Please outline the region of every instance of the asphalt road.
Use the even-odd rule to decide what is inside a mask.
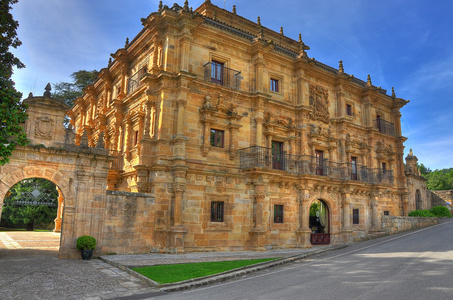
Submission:
[[[314,258],[307,259],[294,264],[267,270],[215,285],[182,292],[171,293],[150,299],[189,299],[299,299],[404,299],[419,300],[434,299],[438,300],[447,299],[453,299],[453,219],[442,219],[438,225],[419,230],[386,237],[361,243]]]

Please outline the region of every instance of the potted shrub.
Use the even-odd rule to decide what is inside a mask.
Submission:
[[[82,259],[85,260],[89,260],[91,257],[96,245],[96,240],[94,237],[90,236],[82,236],[77,239],[76,247],[81,250]]]

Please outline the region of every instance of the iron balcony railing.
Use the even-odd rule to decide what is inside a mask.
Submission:
[[[147,71],[147,70],[146,66],[142,67],[142,68],[129,78],[127,89],[127,93],[130,94],[140,87],[141,83],[141,79],[146,75]]]
[[[374,122],[374,127],[384,134],[393,135],[391,136],[396,136],[395,128],[394,123],[389,122],[382,119],[375,119]]]
[[[285,152],[276,152],[271,148],[256,146],[251,147],[238,150],[240,161],[240,169],[246,169],[257,168],[279,170],[285,171],[291,174],[298,175],[312,175],[325,176],[332,179],[343,180],[354,180],[374,184],[388,184],[393,185],[393,171],[374,168],[370,168],[366,166],[347,163],[339,163],[330,161],[326,159],[320,160],[313,156],[303,155],[292,155]]]
[[[203,66],[204,70],[204,79],[205,81],[232,88],[235,89],[240,90],[241,84],[241,72],[239,71],[228,68],[218,63],[214,62],[208,62]]]

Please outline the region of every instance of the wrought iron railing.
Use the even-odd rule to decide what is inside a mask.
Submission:
[[[141,84],[141,80],[146,74],[147,70],[146,66],[142,67],[142,68],[129,78],[127,89],[127,93],[130,94],[138,88],[139,88]]]
[[[372,184],[393,184],[393,171],[366,167],[362,165],[355,165],[348,163],[339,163],[330,161],[326,159],[320,160],[313,156],[305,155],[292,155],[285,152],[276,152],[271,148],[256,146],[251,147],[238,150],[240,161],[240,169],[246,169],[257,168],[266,169],[281,170],[296,175],[312,175],[325,176],[332,179],[343,180],[355,180]]]
[[[390,134],[388,135],[396,136],[395,128],[394,123],[389,122],[382,119],[375,119],[374,122],[374,127],[378,129],[381,132],[385,134]]]
[[[204,80],[209,82],[239,90],[241,86],[241,72],[236,70],[231,69],[217,63],[213,62],[208,62],[203,66],[204,70]]]

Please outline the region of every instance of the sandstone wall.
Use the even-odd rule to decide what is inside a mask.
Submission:
[[[434,225],[439,223],[437,218],[412,217],[388,216],[382,216],[382,231],[387,232],[385,233],[392,234],[410,230],[429,226]]]

